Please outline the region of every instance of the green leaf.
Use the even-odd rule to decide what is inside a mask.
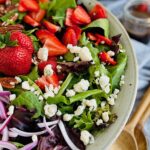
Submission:
[[[36,36],[32,35],[30,35],[30,37],[33,43],[34,49],[36,51],[38,51],[40,47],[40,43]]]
[[[34,28],[29,30],[25,30],[22,32],[29,36],[33,34],[34,32],[38,30],[38,28]]]
[[[82,101],[83,99],[87,99],[86,98],[97,94],[101,94],[103,92],[101,90],[97,89],[93,90],[89,90],[85,92],[80,93],[70,98],[70,102],[71,104],[78,101]]]
[[[26,76],[31,79],[33,81],[37,80],[39,78],[38,71],[38,67],[37,66],[33,67],[32,71]]]
[[[16,142],[10,142],[13,144],[18,148],[22,148],[24,145],[20,143]]]
[[[57,95],[57,96],[61,96],[64,92],[68,86],[72,79],[73,78],[73,74],[71,73],[69,73],[66,79],[61,86],[59,91]]]
[[[89,42],[89,41],[86,36],[86,34],[87,33],[83,32],[79,40],[79,45],[84,46],[86,46]]]
[[[120,80],[121,76],[121,74],[122,76],[125,70],[125,68],[127,64],[127,57],[126,53],[119,53],[117,57],[117,65],[113,66],[108,66],[108,69],[112,77],[112,89],[114,89],[118,87],[119,85]]]
[[[98,27],[102,29],[103,29],[104,33],[104,36],[107,37],[109,36],[109,20],[108,19],[104,19],[100,18],[102,19],[98,19],[90,23],[90,24],[83,28],[84,31],[86,31],[86,29]]]
[[[66,98],[65,96],[57,96],[53,97],[48,97],[46,101],[47,101],[48,104],[58,104],[63,103],[67,105],[69,104],[69,102]]]
[[[73,61],[75,56],[73,53],[69,52],[64,55],[64,59],[67,61]]]
[[[12,103],[13,105],[18,106],[24,106],[28,109],[30,110],[34,110],[36,111],[33,117],[33,118],[37,118],[41,116],[42,116],[43,106],[43,102],[41,101],[39,101],[38,97],[34,94],[31,92],[27,92],[29,91],[25,92],[24,92],[19,95]]]

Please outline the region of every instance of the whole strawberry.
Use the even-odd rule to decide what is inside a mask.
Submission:
[[[7,47],[0,49],[0,73],[2,73],[6,75],[11,76],[21,75],[29,73],[31,66],[31,55],[28,51],[28,50],[20,46],[16,46],[12,47]]]
[[[29,37],[25,34],[21,32],[17,31],[16,32],[12,32],[10,36],[10,40],[15,41],[17,41],[18,45],[20,45],[22,47],[26,48],[31,55],[34,51],[33,43],[30,37]]]

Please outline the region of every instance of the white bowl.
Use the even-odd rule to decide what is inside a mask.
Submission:
[[[123,129],[129,117],[135,102],[137,87],[137,64],[135,54],[128,35],[126,31],[122,25],[115,16],[113,16],[108,10],[108,16],[110,23],[110,30],[111,36],[116,35],[122,33],[121,42],[124,48],[127,52],[128,58],[128,63],[125,74],[125,84],[122,88],[117,100],[116,99],[116,104],[113,109],[113,113],[114,112],[117,114],[118,118],[115,123],[110,126],[110,127],[106,129],[102,132],[99,132],[95,138],[95,142],[94,144],[87,147],[87,150],[104,150],[110,147],[111,145],[119,135]],[[92,8],[98,2],[94,0],[80,0],[88,9]]]

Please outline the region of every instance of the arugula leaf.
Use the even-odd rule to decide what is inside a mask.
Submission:
[[[16,142],[10,142],[13,144],[18,148],[22,148],[24,145],[20,143]]]
[[[126,65],[127,65],[127,54],[125,53],[119,53],[117,57],[117,65],[113,66],[109,66],[107,67],[112,77],[112,89],[114,89],[118,87],[120,80],[121,75],[124,73]]]
[[[17,46],[17,41],[11,41],[10,38],[10,32],[7,32],[5,35],[1,34],[0,35],[0,48],[3,48],[7,46],[11,47],[16,46]]]
[[[37,66],[33,67],[32,71],[26,76],[31,79],[33,81],[37,80],[39,78],[38,71],[38,67]]]
[[[12,103],[13,105],[18,106],[24,106],[28,109],[30,110],[34,110],[36,111],[33,117],[34,118],[39,118],[37,117],[42,116],[43,108],[43,102],[41,101],[39,101],[38,97],[34,94],[32,92],[26,91],[28,92],[24,92],[19,95]]]
[[[85,31],[91,28],[98,28],[96,27],[103,29],[104,33],[104,36],[107,37],[109,36],[109,20],[108,19],[104,19],[100,18],[102,19],[98,19],[90,23],[90,24],[83,28],[84,32]]]
[[[74,124],[75,122],[74,127],[75,128],[77,128],[81,130],[91,130],[94,124],[91,113],[89,111],[88,113],[84,112],[80,118],[74,119]]]
[[[38,30],[38,28],[34,28],[29,30],[24,30],[23,33],[27,34],[25,35],[31,36],[34,32]]]
[[[48,97],[46,101],[47,101],[48,104],[58,104],[63,103],[67,105],[69,105],[69,101],[67,100],[65,96],[57,96],[53,97]]]

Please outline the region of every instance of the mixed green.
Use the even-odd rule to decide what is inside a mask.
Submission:
[[[79,5],[77,1],[73,0],[27,0],[13,0],[9,2],[2,0],[0,4],[5,11],[0,10],[0,86],[0,119],[1,123],[0,130],[1,136],[0,147],[12,150],[30,150],[34,149],[41,150],[84,150],[88,144],[93,144],[95,133],[101,131],[111,125],[117,119],[117,115],[112,112],[112,107],[114,106],[121,87],[124,83],[124,75],[127,62],[127,55],[120,42],[121,34],[112,36],[109,29],[111,26],[108,19],[106,10],[100,4],[96,4],[89,12],[83,4]]]

